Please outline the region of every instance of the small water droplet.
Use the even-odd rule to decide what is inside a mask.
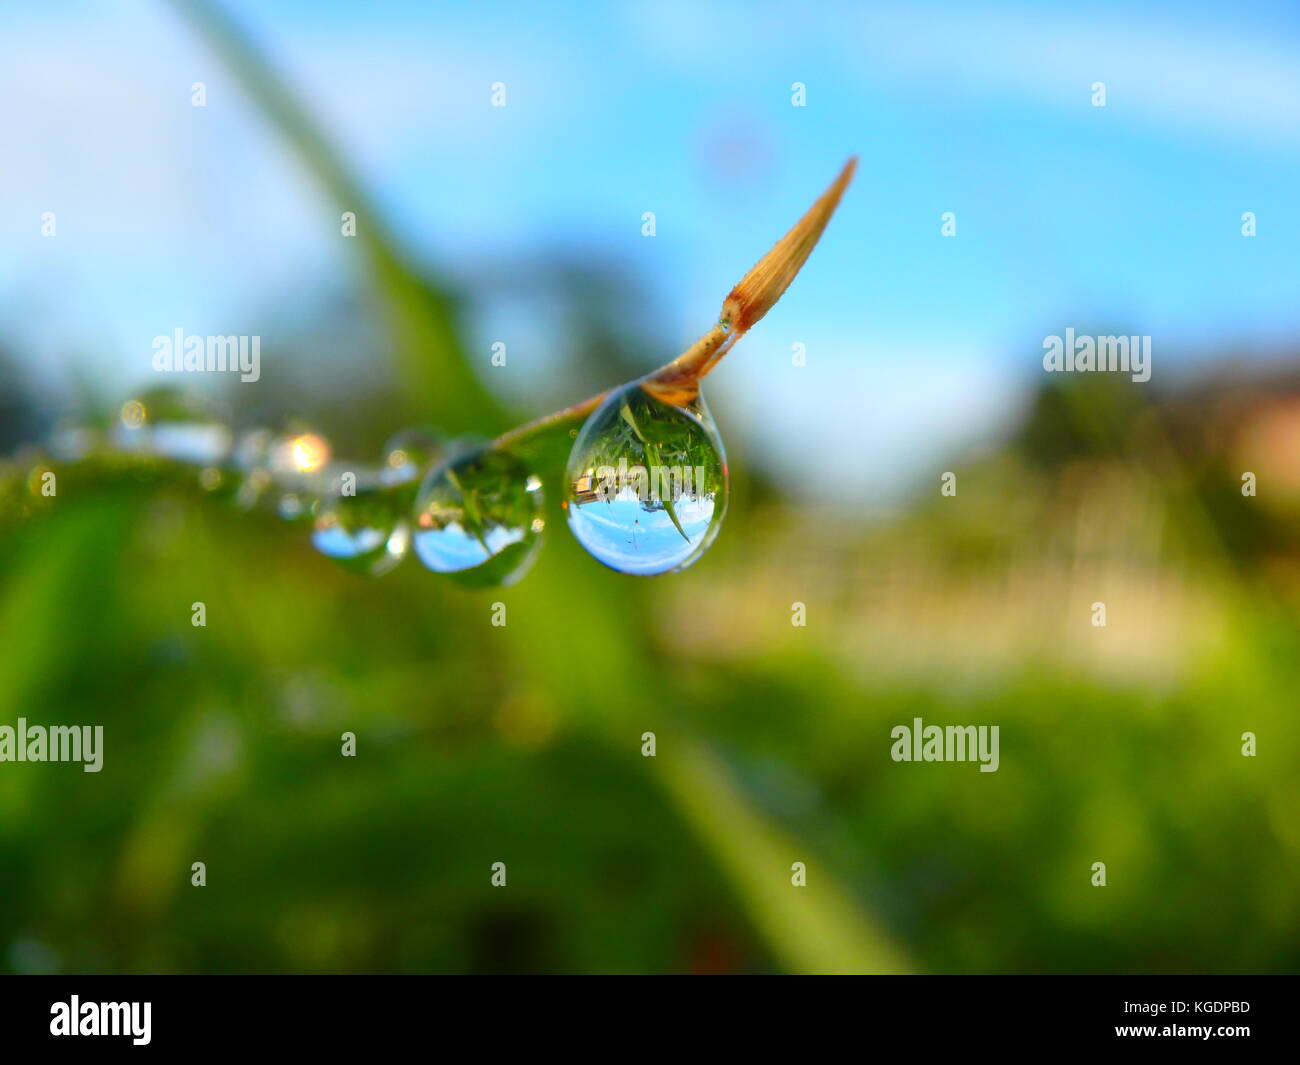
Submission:
[[[565,509],[571,530],[588,553],[610,568],[633,575],[655,575],[678,571],[693,563],[707,550],[719,530],[726,506],[728,486],[725,454],[716,427],[701,396],[682,406],[665,403],[635,383],[612,392],[587,420],[574,443],[567,467]]]
[[[171,387],[160,387],[148,391],[122,404],[119,420],[113,431],[113,444],[123,450],[152,455],[177,462],[203,466],[220,464],[230,455],[233,437],[231,431],[211,406],[196,396]]]
[[[26,477],[26,488],[30,501],[39,504],[52,502],[52,498],[46,494],[47,482],[47,474],[53,473],[52,468],[48,461],[33,449],[24,448],[15,458],[15,462],[35,459],[34,463],[28,470]]]
[[[354,494],[344,494],[338,486],[317,504],[311,540],[318,551],[350,570],[379,577],[394,568],[406,557],[410,544],[409,526],[404,518],[403,498],[384,483],[380,474],[357,474]]]
[[[440,435],[431,430],[420,428],[403,429],[389,438],[383,449],[383,466],[381,474],[387,483],[400,484],[421,481],[433,467],[448,454],[448,444]]]
[[[536,554],[544,525],[541,485],[518,459],[504,451],[482,448],[448,459],[428,474],[419,490],[414,507],[413,539],[417,555],[427,568],[477,586],[509,584],[521,577]]]
[[[311,500],[295,492],[286,492],[281,494],[276,504],[276,511],[283,520],[292,522],[297,521],[305,517],[311,505]]]
[[[251,509],[257,505],[271,484],[271,477],[264,469],[257,468],[237,474],[238,483],[234,490],[234,498],[237,505],[246,510]]]
[[[64,461],[80,461],[104,445],[103,434],[98,427],[82,425],[74,422],[64,421],[55,426],[50,436],[50,448],[55,457]]]
[[[125,402],[121,407],[120,416],[121,425],[128,430],[134,430],[142,427],[147,417],[147,409],[140,399],[132,399]]]
[[[258,469],[265,469],[269,450],[273,434],[270,429],[258,428],[244,432],[239,436],[232,455],[233,463],[240,472],[246,474]]]
[[[281,474],[310,474],[319,470],[329,461],[330,449],[324,438],[318,434],[308,431],[282,437],[273,443],[269,456],[271,472]]]
[[[247,509],[262,504],[269,494],[276,511],[288,521],[306,516],[318,498],[323,487],[331,449],[325,438],[299,419],[289,418],[280,421],[276,428],[252,430],[241,436],[234,448],[233,463],[238,487],[234,489],[236,502]]]
[[[232,492],[236,505],[243,509],[250,510],[257,506],[272,484],[272,478],[268,470],[268,457],[274,433],[268,428],[257,428],[242,433],[237,439],[232,452],[232,468],[226,482],[228,490]]]

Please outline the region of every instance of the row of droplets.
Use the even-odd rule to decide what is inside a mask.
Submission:
[[[193,465],[203,488],[247,508],[271,506],[285,520],[309,524],[311,541],[318,551],[351,571],[376,576],[389,572],[413,552],[426,568],[472,586],[496,586],[515,582],[529,569],[540,547],[547,519],[542,481],[515,453],[486,441],[446,438],[421,428],[400,431],[384,446],[377,466],[358,468],[334,461],[325,437],[295,420],[237,435],[192,397],[161,388],[125,403],[107,438],[111,449]],[[592,556],[615,571],[650,576],[677,571],[695,562],[715,539],[726,508],[728,479],[724,450],[712,418],[700,395],[682,405],[667,403],[635,381],[610,393],[576,431],[562,484],[561,504],[570,530]],[[56,434],[55,452],[68,459],[84,458],[95,446],[94,434],[82,428]]]

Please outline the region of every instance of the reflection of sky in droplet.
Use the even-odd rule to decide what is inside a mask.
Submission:
[[[395,519],[391,522],[364,522],[350,523],[346,520],[348,510],[328,510],[317,520],[312,535],[313,546],[322,554],[338,562],[343,568],[377,577],[386,574],[400,564],[407,555],[410,544],[409,528],[405,521]]]
[[[277,512],[284,520],[295,520],[305,514],[308,504],[298,494],[290,492],[282,494],[277,505]]]
[[[362,528],[350,533],[340,525],[335,524],[324,528],[318,528],[312,532],[312,541],[317,550],[331,558],[354,558],[376,550],[387,541],[389,533],[375,528]]]
[[[429,431],[419,428],[400,430],[390,438],[383,448],[384,461],[380,476],[385,484],[404,484],[412,480],[421,479],[444,450],[443,443]]]
[[[157,454],[179,461],[203,465],[211,465],[221,461],[230,449],[231,435],[227,427],[217,424],[165,423],[152,428],[153,449]]]
[[[525,538],[525,529],[495,525],[485,531],[482,543],[468,532],[457,522],[452,522],[441,529],[419,530],[415,536],[415,546],[421,560],[428,568],[437,572],[456,572],[480,565],[512,544],[520,542]]]
[[[607,566],[629,574],[652,575],[667,572],[680,566],[706,545],[706,536],[716,508],[714,499],[681,497],[674,504],[676,515],[689,540],[683,538],[664,509],[645,510],[632,487],[624,487],[612,501],[570,505],[568,509],[570,526],[575,536],[590,553]]]

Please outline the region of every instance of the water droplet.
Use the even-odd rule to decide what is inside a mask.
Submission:
[[[656,575],[680,570],[693,563],[707,550],[719,530],[726,506],[728,486],[725,453],[714,423],[701,396],[682,406],[663,402],[635,382],[611,393],[587,420],[574,443],[566,473],[567,498],[565,504],[570,529],[588,552],[609,568],[633,575]]]
[[[448,454],[448,443],[434,431],[421,428],[412,428],[400,431],[392,436],[383,448],[383,468],[381,474],[387,483],[402,484],[421,481],[433,467]]]
[[[41,457],[35,454],[30,455],[37,460],[29,469],[26,478],[26,485],[28,493],[32,500],[48,502],[51,498],[46,493],[46,475],[52,472],[50,464]],[[21,460],[25,460],[30,456],[27,448],[14,458]]]
[[[244,432],[238,439],[232,456],[234,464],[240,472],[246,474],[258,469],[265,469],[267,456],[273,434],[269,429],[259,428]]]
[[[56,457],[64,461],[80,461],[103,446],[103,435],[98,427],[86,426],[64,420],[55,426],[50,436],[50,450]]]
[[[291,522],[300,520],[307,516],[312,503],[311,499],[304,496],[297,492],[286,492],[281,494],[276,504],[276,512],[283,520]]]
[[[120,416],[121,425],[128,430],[133,430],[142,428],[147,416],[147,409],[140,399],[132,399],[125,402],[121,407]]]
[[[276,511],[288,521],[305,516],[320,495],[330,455],[330,448],[324,437],[299,420],[292,418],[283,420],[276,429],[256,429],[241,436],[234,449],[234,467],[240,476],[235,498],[239,505],[249,508],[259,505],[269,495]]]
[[[537,552],[544,525],[541,484],[515,457],[503,451],[481,448],[449,459],[430,472],[421,485],[415,504],[413,533],[416,552],[426,567],[476,586],[508,584],[521,577]]]
[[[236,505],[244,509],[251,509],[258,505],[264,495],[271,486],[272,479],[267,469],[267,458],[273,434],[268,428],[257,428],[242,433],[237,439],[232,452],[232,467],[224,481],[228,492],[232,493]]]
[[[230,455],[233,437],[229,428],[207,403],[195,396],[170,387],[150,390],[122,404],[118,423],[113,430],[113,444],[123,450],[148,454],[178,462],[204,466],[220,464]]]
[[[250,510],[257,505],[271,484],[271,478],[265,470],[260,468],[255,468],[248,471],[237,474],[238,483],[234,490],[234,498],[237,505],[243,509]]]
[[[390,487],[383,485],[381,474],[359,473],[347,487],[355,491],[346,495],[339,478],[335,478],[335,490],[318,503],[313,525],[312,541],[317,550],[351,571],[377,576],[387,573],[404,559],[410,546],[409,526],[404,518],[403,498]]]
[[[272,442],[269,454],[269,469],[274,474],[310,474],[320,470],[328,461],[330,454],[329,446],[323,437],[310,431],[283,435]]]

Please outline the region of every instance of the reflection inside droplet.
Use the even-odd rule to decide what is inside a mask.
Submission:
[[[218,464],[226,460],[231,450],[232,435],[230,430],[206,403],[196,396],[170,387],[162,387],[151,390],[123,404],[118,422],[112,433],[113,444],[123,450],[153,455],[174,461],[202,466]]]
[[[604,564],[625,574],[654,575],[676,571],[698,560],[716,536],[727,504],[726,456],[712,419],[700,395],[684,406],[665,403],[636,383],[613,392],[590,416],[575,440],[566,474],[567,497],[565,507],[570,528],[585,549]]]
[[[383,468],[381,474],[386,482],[395,484],[419,482],[446,453],[446,445],[440,437],[430,430],[419,428],[400,430],[385,443],[383,450]]]
[[[402,499],[382,484],[378,475],[347,475],[354,479],[320,502],[313,524],[312,541],[317,550],[346,568],[373,576],[386,574],[404,559],[410,546],[409,528],[402,511]]]
[[[541,483],[511,454],[489,449],[480,449],[442,463],[427,476],[418,493],[414,510],[414,545],[421,562],[433,571],[453,575],[465,583],[488,586],[509,583],[520,577],[534,558],[543,528]]]
[[[237,504],[247,508],[269,505],[285,520],[296,520],[309,516],[326,486],[330,448],[324,437],[296,418],[282,418],[275,429],[256,429],[241,435],[233,450],[228,490],[233,492]]]
[[[279,498],[276,505],[276,509],[279,516],[286,521],[296,521],[305,516],[311,502],[296,492],[285,492]]]
[[[329,459],[329,449],[324,439],[317,434],[303,433],[282,442],[277,446],[283,450],[273,451],[271,460],[273,469],[278,465],[302,473],[309,473],[320,468]]]

